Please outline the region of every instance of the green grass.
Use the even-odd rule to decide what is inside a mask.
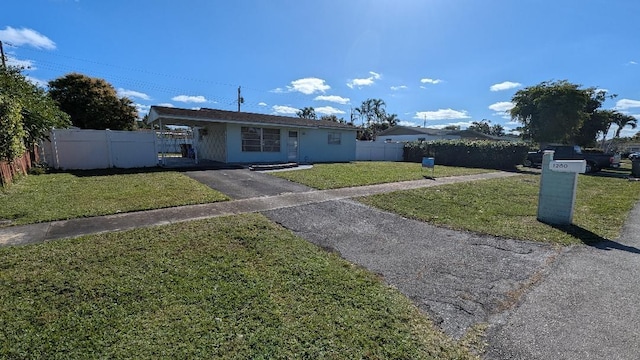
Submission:
[[[396,162],[354,162],[348,163],[316,164],[310,169],[271,173],[272,175],[283,178],[318,189],[329,189],[376,184],[422,179],[426,176],[432,176],[431,169],[423,169],[420,163]],[[434,178],[443,177],[476,174],[490,172],[494,170],[440,166],[436,165],[434,171]]]
[[[464,342],[456,342],[444,335],[404,296],[381,282],[377,276],[318,248],[256,214],[251,214],[90,236],[22,247],[0,248],[0,358],[35,358],[58,359],[115,358],[153,359],[160,358],[255,359],[298,358],[321,359],[473,359]]]
[[[522,175],[517,177],[456,184],[376,195],[359,199],[364,203],[408,217],[455,229],[464,230],[518,239],[563,244],[589,243],[606,239],[612,240],[617,237],[629,211],[640,198],[640,183],[628,181],[624,179],[593,176],[579,176],[578,188],[574,216],[574,225],[560,229],[541,223],[536,219],[539,184],[539,176],[531,175]]]
[[[8,188],[0,192],[0,220],[11,220],[14,225],[110,214],[175,206],[229,200],[226,196],[192,179],[177,172],[157,172],[103,175],[105,172],[97,173],[81,172],[76,175],[69,173],[55,173],[25,176]]]

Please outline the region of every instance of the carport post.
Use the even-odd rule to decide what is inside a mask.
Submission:
[[[195,164],[199,164],[199,156],[197,148],[198,148],[198,139],[200,135],[200,127],[193,127],[192,130],[192,147],[194,152],[194,156]]]
[[[162,124],[162,120],[160,117],[159,122],[161,139],[161,149],[162,147],[161,154],[161,162],[162,166],[165,166],[165,137],[164,130]]]

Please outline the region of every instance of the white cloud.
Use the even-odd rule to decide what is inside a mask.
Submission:
[[[460,111],[451,109],[440,109],[436,111],[424,111],[415,113],[414,119],[423,120],[443,120],[462,119],[471,118],[465,110]]]
[[[494,116],[499,116],[505,119],[511,119],[511,116],[509,111],[515,106],[512,102],[496,102],[498,103],[491,104],[488,108],[494,111]]]
[[[136,98],[144,100],[151,100],[151,99],[148,95],[144,93],[131,90],[124,89],[122,88],[118,88],[117,91],[118,95],[121,97]]]
[[[319,101],[323,101],[334,102],[340,104],[348,104],[350,101],[350,99],[335,95],[327,95],[329,96],[323,95],[322,95],[315,97],[314,100]]]
[[[515,105],[511,102],[498,102],[489,106],[488,108],[496,112],[506,112],[511,110]]]
[[[207,99],[203,96],[194,96],[184,95],[180,95],[172,98],[171,100],[180,102],[193,103],[202,103],[207,102]]]
[[[389,88],[393,91],[403,90],[408,88],[408,87],[404,85],[399,85],[401,86],[392,86]]]
[[[325,80],[317,78],[305,78],[296,80],[291,82],[291,86],[288,87],[290,91],[297,91],[307,95],[313,94],[317,92],[325,93],[324,92],[330,89],[330,86],[325,83]]]
[[[317,114],[328,115],[345,114],[345,111],[340,110],[336,108],[330,106],[327,106],[323,107],[319,107],[314,109]]]
[[[48,82],[44,80],[39,79],[29,76],[24,77],[29,81],[37,86],[44,88],[47,88],[48,86]]]
[[[629,65],[636,65],[639,64],[635,61],[630,61],[626,64]]]
[[[622,99],[621,99],[617,101],[615,106],[614,109],[619,110],[626,110],[632,108],[639,108],[640,106],[640,100]]]
[[[490,87],[490,91],[496,92],[497,91],[507,90],[509,89],[516,88],[522,86],[522,84],[516,82],[506,81],[504,82],[495,84]]]
[[[31,70],[35,70],[38,69],[34,66],[34,62],[31,60],[24,60],[18,59],[9,55],[6,55],[6,63],[11,66],[23,68]]]
[[[292,81],[286,88],[275,88],[269,92],[276,93],[284,93],[297,91],[307,95],[310,95],[318,92],[323,93],[331,88],[330,86],[325,83],[325,80],[313,77],[304,78]]]
[[[596,93],[601,92],[603,92],[608,93],[609,91],[609,89],[602,88],[599,88],[595,89],[595,91]]]
[[[298,111],[301,111],[299,109],[288,106],[277,105],[273,105],[272,108],[275,114],[282,115],[296,115]]]
[[[472,122],[455,122],[453,123],[441,124],[437,125],[433,125],[429,126],[431,128],[442,129],[448,126],[460,126],[461,129],[465,129],[472,125]]]
[[[134,104],[138,112],[140,118],[141,118],[146,114],[148,113],[151,107],[150,105],[147,105],[136,103]]]
[[[381,77],[381,74],[371,71],[369,73],[371,76],[367,78],[353,79],[348,82],[347,81],[347,86],[353,89],[355,87],[362,88],[360,87],[366,86],[370,86],[374,84],[377,79],[378,81]]]
[[[267,103],[263,102],[262,102],[258,103],[259,106],[264,106],[262,107],[267,106]]]
[[[56,44],[50,39],[34,30],[25,28],[19,29],[15,29],[9,26],[7,26],[4,30],[0,30],[0,40],[14,46],[28,45],[40,49],[52,50],[56,48]]]
[[[166,107],[176,107],[173,104],[169,103],[159,103],[161,104],[157,104],[157,106]]]
[[[426,84],[438,84],[442,82],[442,81],[443,80],[439,79],[424,78],[420,80],[421,83]]]
[[[418,127],[420,125],[414,122],[402,120],[398,122],[397,123],[398,126],[414,127]]]

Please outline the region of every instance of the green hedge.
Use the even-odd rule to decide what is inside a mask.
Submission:
[[[0,161],[6,161],[10,162],[24,153],[25,149],[23,140],[26,136],[26,132],[23,127],[21,110],[22,110],[20,103],[14,101],[8,97],[0,94]]]
[[[529,145],[523,142],[470,141],[460,140],[438,140],[440,141],[422,142],[412,142],[405,144],[404,151],[404,160],[410,162],[421,162],[423,157],[434,157],[436,165],[456,166],[463,167],[513,170],[516,165],[522,164],[529,150]]]

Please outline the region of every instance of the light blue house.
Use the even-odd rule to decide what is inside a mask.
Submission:
[[[192,144],[196,159],[216,161],[226,163],[279,163],[292,162],[307,163],[330,162],[346,162],[356,160],[356,128],[351,125],[329,121],[305,119],[254,113],[238,112],[204,108],[199,110],[152,106],[150,110],[147,122],[159,124],[161,129],[165,125],[189,126],[194,130]]]

